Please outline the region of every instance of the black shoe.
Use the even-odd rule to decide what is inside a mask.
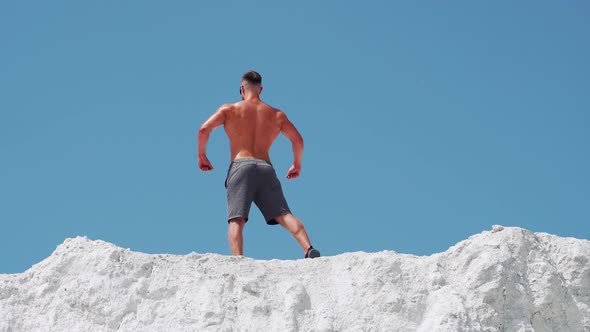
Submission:
[[[305,258],[315,258],[320,257],[320,252],[316,249],[312,247],[314,246],[310,246],[309,250],[308,248],[306,255],[305,253]]]

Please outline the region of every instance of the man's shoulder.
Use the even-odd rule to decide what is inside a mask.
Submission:
[[[270,105],[266,103],[263,104],[270,110],[276,113],[276,114],[280,116],[284,114],[284,112],[282,110],[272,106],[273,105]]]
[[[220,108],[221,109],[231,109],[237,107],[239,104],[239,102],[235,102],[237,103],[226,103],[221,105]]]
[[[230,103],[225,103],[227,104],[223,104],[218,108],[218,112],[225,113],[229,112],[237,108],[237,103],[232,104]]]

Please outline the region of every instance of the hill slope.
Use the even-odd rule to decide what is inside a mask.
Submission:
[[[49,257],[22,274],[0,275],[0,331],[405,331],[590,331],[590,241],[530,232],[524,229],[495,226],[493,230],[473,236],[442,253],[420,257],[387,251],[375,253],[356,252],[310,260],[283,261],[279,260],[261,261],[248,258],[194,253],[185,256],[144,254],[121,248],[109,243],[82,238],[68,239]]]

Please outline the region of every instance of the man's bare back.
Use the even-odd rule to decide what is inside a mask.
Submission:
[[[223,125],[230,142],[231,160],[243,158],[253,158],[265,160],[270,162],[269,150],[281,131],[293,143],[294,160],[293,165],[287,173],[287,178],[292,179],[298,177],[300,172],[303,149],[303,140],[300,134],[284,113],[261,101],[257,94],[249,94],[245,92],[243,101],[232,104],[224,104],[204,123],[199,132],[200,141],[199,148],[199,166],[201,170],[208,171],[213,169],[204,152],[209,133],[218,126]]]
[[[225,117],[224,128],[230,142],[231,160],[250,157],[270,161],[269,152],[271,145],[277,137],[281,130],[285,117],[283,113],[276,109],[259,100],[254,100],[250,101],[243,101],[229,105],[224,105]]]

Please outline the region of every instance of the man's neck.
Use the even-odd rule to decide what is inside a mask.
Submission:
[[[261,101],[260,96],[255,94],[246,94],[244,98],[244,101]]]

